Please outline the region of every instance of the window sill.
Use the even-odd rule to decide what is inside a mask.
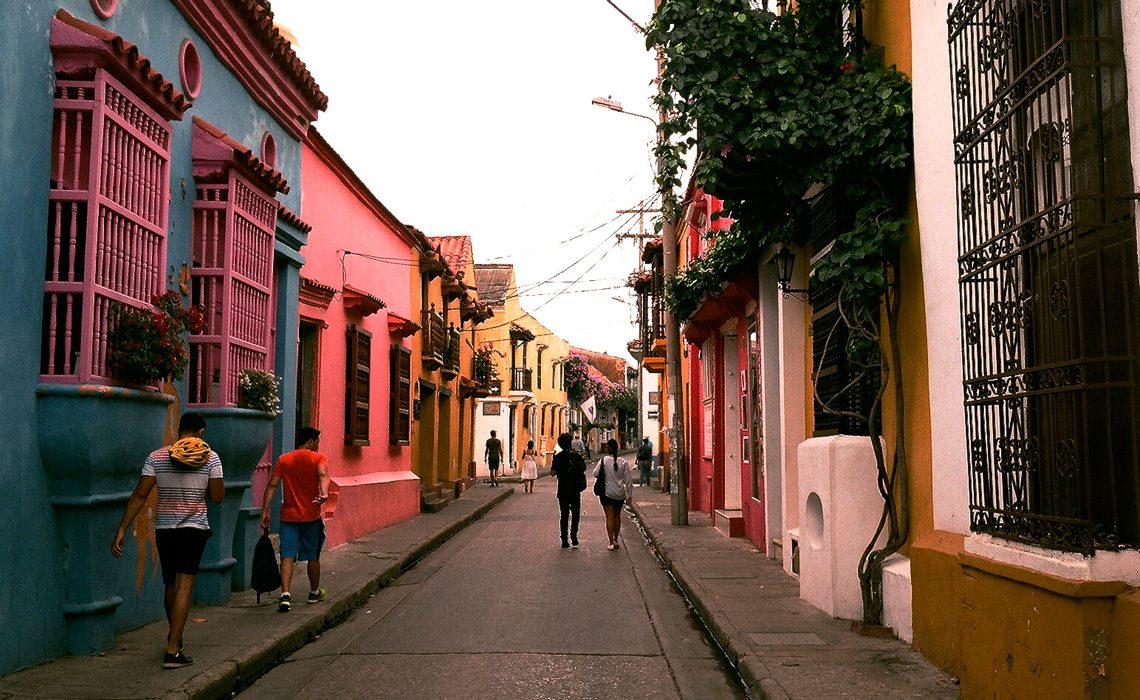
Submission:
[[[1098,551],[1093,557],[1078,553],[1058,551],[978,533],[972,533],[964,539],[964,552],[1002,564],[1056,577],[1076,581],[1102,582],[1121,581],[1134,586],[1140,586],[1140,551],[1130,550],[1116,552]]]
[[[346,446],[361,447],[366,446],[370,446],[370,440],[346,440],[345,443]]]

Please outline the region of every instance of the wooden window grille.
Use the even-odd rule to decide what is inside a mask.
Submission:
[[[958,256],[971,530],[1051,548],[1083,552],[1140,545],[1140,393],[1137,388],[1140,321],[1133,177],[1129,157],[1128,96],[1122,55],[1121,0],[961,0],[948,15],[959,236]]]
[[[411,351],[403,346],[392,346],[390,352],[390,402],[389,443],[395,445],[410,445],[411,410]]]
[[[371,340],[371,333],[352,324],[346,332],[345,427],[345,444],[353,446],[369,446]]]
[[[196,183],[191,250],[192,303],[204,307],[207,326],[205,332],[190,336],[189,404],[203,406],[233,406],[238,400],[238,374],[245,369],[270,369],[270,345],[274,319],[273,296],[274,244],[278,205],[274,195],[253,182],[235,167],[229,167],[220,182],[199,179]]]
[[[107,364],[107,343],[114,303],[148,309],[153,296],[164,291],[171,124],[106,70],[98,68],[89,79],[69,79],[59,75],[55,83],[41,352],[41,382],[102,383],[121,378]]]

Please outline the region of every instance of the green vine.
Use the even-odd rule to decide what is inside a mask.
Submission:
[[[899,311],[898,262],[908,220],[901,210],[912,154],[910,81],[895,68],[883,64],[882,52],[867,51],[861,33],[862,0],[802,0],[777,12],[767,0],[718,0],[663,0],[647,29],[647,46],[658,51],[664,65],[657,102],[662,112],[657,153],[664,220],[680,221],[685,204],[672,195],[680,187],[688,153],[695,150],[694,181],[699,189],[720,198],[734,225],[716,233],[709,249],[666,283],[665,303],[679,321],[690,318],[706,295],[714,296],[775,246],[807,243],[808,207],[805,192],[826,185],[846,214],[837,218],[835,243],[815,253],[809,284],[838,286],[839,321],[848,329],[845,353],[859,372],[839,394],[857,390],[865,377],[878,376],[881,385],[866,416],[843,410],[838,396],[816,397],[825,411],[862,421],[871,437],[877,465],[877,485],[885,503],[877,529],[858,566],[865,624],[879,624],[882,613],[882,565],[885,558],[902,547],[909,535],[905,445],[898,429],[890,464],[881,444],[881,405],[890,379],[898,424],[903,425],[903,402],[897,327]],[[812,341],[830,344],[837,328]],[[886,545],[876,549],[875,542],[886,531]]]
[[[803,195],[814,184],[834,185],[838,199],[851,205],[854,225],[814,267],[813,276],[820,281],[838,277],[859,282],[844,285],[850,301],[867,304],[886,292],[886,266],[906,238],[901,229],[908,221],[899,211],[899,189],[911,160],[911,86],[903,74],[881,62],[881,52],[866,54],[853,50],[854,38],[838,30],[840,13],[859,4],[850,0],[802,0],[795,11],[755,10],[749,0],[664,0],[647,29],[647,44],[661,53],[664,69],[657,101],[665,116],[660,125],[658,186],[669,194],[680,187],[687,152],[696,149],[695,185],[723,199],[725,213],[736,221],[732,230],[719,232],[709,251],[670,281],[666,301],[679,320],[688,319],[704,294],[713,294],[770,245],[802,242],[806,207]],[[665,196],[664,216],[676,221],[684,204]]]

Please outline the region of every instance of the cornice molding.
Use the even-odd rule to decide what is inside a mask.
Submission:
[[[286,40],[272,26],[272,15],[259,6],[265,3],[252,3],[248,0],[172,0],[173,4],[204,39],[214,53],[246,89],[252,98],[269,112],[295,138],[302,141],[309,126],[327,106],[327,99]]]

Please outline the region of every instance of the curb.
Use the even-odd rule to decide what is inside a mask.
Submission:
[[[460,531],[481,518],[514,493],[514,488],[503,491],[472,512],[458,519],[400,555],[395,562],[374,576],[361,586],[329,601],[328,611],[325,615],[300,621],[297,626],[276,637],[246,648],[240,653],[196,675],[184,685],[171,693],[168,697],[208,700],[228,698],[249,686],[259,677],[277,665],[291,654],[315,639],[323,632],[348,616],[353,610],[362,605],[372,596]]]
[[[721,648],[730,663],[755,697],[765,700],[786,700],[791,697],[771,676],[770,672],[761,659],[751,652],[747,644],[736,635],[726,631],[719,617],[697,593],[684,568],[675,564],[669,554],[668,548],[661,542],[636,503],[630,503],[630,508],[642,529],[648,537],[652,547],[685,595],[707,630]]]

